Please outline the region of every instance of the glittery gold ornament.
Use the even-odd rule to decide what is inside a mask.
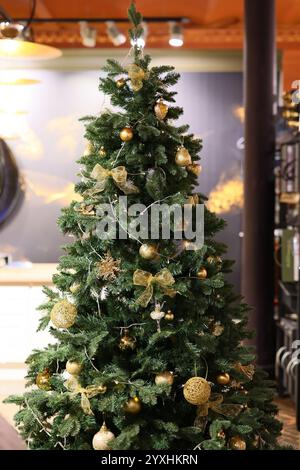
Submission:
[[[133,131],[131,127],[124,127],[121,131],[120,133],[120,137],[122,141],[127,142],[131,140],[132,140],[134,133],[133,135]]]
[[[207,380],[201,377],[191,377],[185,384],[183,389],[183,393],[186,400],[190,403],[194,405],[201,405],[205,403],[209,400],[211,393],[211,387],[207,381]]]
[[[173,321],[174,319],[174,313],[170,310],[168,310],[164,317],[165,320],[168,321]]]
[[[134,350],[136,346],[136,341],[134,337],[130,336],[129,332],[130,331],[126,329],[125,328],[124,333],[120,340],[119,345],[120,350],[124,351],[129,350]]]
[[[230,380],[230,375],[227,373],[222,373],[217,376],[217,383],[221,385],[225,385],[229,384]]]
[[[97,262],[97,275],[105,280],[114,280],[117,276],[121,270],[120,268],[121,260],[116,260],[112,258],[111,253],[107,252],[100,262]]]
[[[143,83],[142,80],[131,80],[131,87],[133,91],[137,92],[143,87]]]
[[[155,259],[158,255],[156,246],[151,244],[145,243],[144,243],[140,246],[139,253],[142,258],[143,258],[147,260],[151,260]]]
[[[51,377],[49,369],[45,369],[37,374],[36,380],[36,384],[41,390],[48,391],[51,389],[50,378]]]
[[[246,450],[246,442],[239,436],[235,436],[231,438],[229,442],[230,448],[233,450]]]
[[[206,260],[208,262],[206,263],[213,264],[215,262],[215,258],[212,256],[208,256]]]
[[[161,98],[156,104],[154,108],[154,111],[156,116],[159,120],[163,120],[166,116],[168,112],[168,107],[166,103],[165,104]]]
[[[127,68],[128,75],[131,80],[142,80],[145,78],[146,74],[146,73],[141,67],[136,64],[133,63],[128,65]]]
[[[66,300],[61,300],[56,303],[52,309],[50,316],[51,321],[56,328],[70,328],[75,322],[77,314],[77,309],[75,305]]]
[[[183,167],[187,167],[187,166],[192,164],[192,160],[188,150],[184,147],[183,146],[178,149],[175,157],[175,161],[178,166]]]
[[[105,157],[106,155],[107,154],[105,149],[104,146],[101,146],[99,150],[99,156],[101,157]]]
[[[252,380],[255,372],[255,367],[253,364],[243,365],[240,363],[236,363],[234,367],[237,371],[245,375],[246,379],[250,380],[248,381]],[[241,382],[245,382],[243,381],[241,380]]]
[[[171,385],[173,384],[174,380],[174,376],[172,372],[168,371],[165,371],[160,373],[155,376],[155,384],[158,385],[164,384]]]
[[[80,288],[80,284],[76,282],[74,282],[70,287],[69,289],[72,294],[74,294],[78,292]]]
[[[115,438],[115,436],[107,427],[105,423],[103,423],[103,424],[98,432],[94,435],[93,439],[92,444],[94,450],[110,450],[110,448],[108,444],[111,440]]]
[[[202,269],[201,267],[197,273],[197,277],[202,280],[205,279],[206,279],[207,275],[207,272],[205,268],[203,266]]]
[[[69,374],[74,375],[79,375],[82,369],[82,364],[78,363],[80,362],[68,360],[66,364],[66,370]]]
[[[219,336],[223,333],[224,329],[224,327],[220,322],[216,322],[212,324],[211,331],[214,336]]]
[[[138,414],[141,410],[142,407],[140,399],[137,397],[133,397],[135,398],[130,398],[126,403],[124,407],[124,411],[127,413],[132,414]]]
[[[117,80],[116,83],[117,88],[123,88],[126,83],[126,80],[123,78],[121,78]]]
[[[197,164],[190,164],[187,166],[187,170],[197,176],[199,176],[201,173],[202,169],[201,165]]]
[[[87,156],[94,152],[94,148],[93,144],[89,141],[86,143],[86,147],[84,151],[84,156]]]

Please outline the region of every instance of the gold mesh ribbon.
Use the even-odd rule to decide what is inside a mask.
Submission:
[[[216,393],[211,395],[210,399],[204,404],[197,406],[197,415],[196,420],[201,418],[207,416],[209,409],[224,416],[232,418],[238,414],[239,414],[243,407],[242,405],[234,404],[223,404],[223,394]]]
[[[146,307],[150,301],[153,295],[153,285],[156,284],[163,290],[164,294],[173,297],[176,295],[176,290],[170,287],[175,283],[175,280],[170,272],[167,268],[164,268],[155,275],[154,276],[150,273],[146,271],[140,270],[136,270],[133,275],[133,284],[139,286],[144,286],[145,288],[141,295],[137,298],[137,303],[143,307]]]
[[[91,195],[104,191],[106,184],[108,178],[111,177],[117,187],[127,195],[135,193],[139,193],[139,189],[130,181],[127,180],[127,169],[123,166],[118,166],[111,170],[106,169],[101,165],[97,163],[94,167],[91,173],[91,177],[96,180],[95,186],[87,191],[88,194]]]
[[[66,388],[70,391],[72,395],[81,394],[81,407],[85,414],[92,415],[94,414],[91,408],[89,399],[99,394],[103,393],[103,385],[93,385],[83,388],[76,377],[72,377],[63,383]]]

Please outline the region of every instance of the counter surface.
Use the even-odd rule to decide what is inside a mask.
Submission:
[[[0,286],[23,286],[52,285],[52,277],[56,270],[57,264],[53,263],[33,263],[31,267],[6,267],[0,268]]]

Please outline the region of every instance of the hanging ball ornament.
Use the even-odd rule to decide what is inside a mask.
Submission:
[[[207,272],[205,268],[203,266],[202,269],[201,267],[197,273],[197,277],[202,280],[207,278]]]
[[[143,83],[142,80],[131,80],[131,87],[133,91],[137,92],[143,87]]]
[[[181,146],[177,151],[175,158],[175,161],[178,166],[183,167],[187,167],[187,166],[192,164],[192,160],[188,150],[185,147]]]
[[[156,116],[159,120],[163,120],[166,116],[168,112],[168,107],[166,103],[164,103],[162,99],[159,99],[154,108],[154,111]]]
[[[143,243],[140,247],[139,252],[140,256],[145,259],[147,260],[151,260],[155,259],[158,255],[157,249],[155,245],[150,244],[146,243]]]
[[[126,403],[124,407],[124,411],[127,413],[132,414],[138,414],[141,410],[142,407],[140,399],[137,397],[133,397],[135,398],[130,398]]]
[[[201,175],[202,169],[201,165],[197,164],[191,164],[187,166],[187,170],[197,176]]]
[[[141,67],[136,64],[132,63],[134,64],[129,64],[127,67],[128,76],[129,76],[131,80],[142,80],[146,77],[146,73]]]
[[[127,142],[131,141],[133,137],[133,131],[131,127],[125,127],[121,130],[120,135],[120,137],[122,141]]]
[[[231,438],[229,442],[230,448],[233,450],[246,450],[246,442],[239,436],[235,436]]]
[[[120,350],[124,351],[129,350],[134,350],[136,346],[136,341],[134,337],[130,336],[129,331],[130,330],[126,329],[125,328],[124,333],[120,340],[119,345]]]
[[[124,87],[126,83],[126,80],[123,78],[121,78],[117,80],[116,83],[117,88],[119,88],[119,89]]]
[[[82,369],[82,364],[78,363],[80,362],[68,360],[66,364],[66,370],[69,374],[74,375],[79,375]]]
[[[231,379],[230,380],[230,375],[227,373],[222,373],[217,376],[217,383],[221,385],[228,385]]]
[[[51,377],[49,369],[45,369],[37,374],[36,380],[36,384],[40,390],[48,391],[51,389],[50,378]]]
[[[53,324],[57,328],[70,328],[75,322],[77,314],[77,309],[75,305],[66,300],[61,300],[55,304],[51,311],[50,318]]]
[[[115,436],[107,427],[105,423],[103,423],[99,431],[95,434],[93,438],[92,445],[94,450],[110,450],[110,448],[108,445],[109,441],[110,441],[115,438]]]
[[[164,384],[171,385],[173,384],[174,380],[174,376],[172,372],[168,371],[165,371],[160,373],[155,376],[155,384],[158,385]]]
[[[174,313],[170,310],[168,310],[164,317],[165,320],[168,321],[173,321],[174,319]]]
[[[99,156],[101,157],[105,157],[106,155],[106,151],[104,147],[105,146],[101,146],[99,150]]]
[[[165,316],[165,312],[162,311],[161,308],[160,304],[156,304],[155,307],[155,309],[150,313],[150,317],[154,320],[159,321]]]
[[[186,400],[190,403],[194,405],[201,405],[208,402],[211,393],[211,387],[207,381],[207,380],[201,377],[191,377],[185,384],[183,388],[183,393]]]

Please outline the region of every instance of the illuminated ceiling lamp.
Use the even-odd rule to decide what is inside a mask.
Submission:
[[[117,27],[114,21],[106,21],[107,29],[107,34],[113,45],[118,46],[123,45],[126,41],[126,37]]]
[[[54,59],[61,56],[62,53],[59,49],[29,41],[26,39],[30,38],[30,31],[29,27],[35,14],[36,0],[32,0],[31,14],[26,24],[15,23],[12,18],[6,13],[2,7],[0,7],[0,16],[3,20],[0,24],[0,59],[19,59],[42,60]]]
[[[173,47],[181,47],[184,43],[183,29],[182,26],[174,21],[170,21],[172,22],[169,22],[169,28],[170,32],[169,45]]]

